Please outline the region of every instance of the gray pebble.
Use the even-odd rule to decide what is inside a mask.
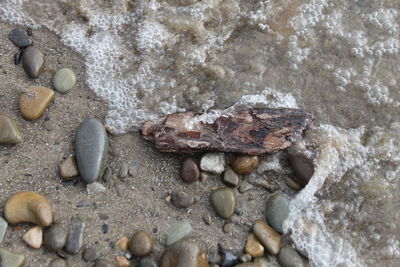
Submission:
[[[108,142],[107,134],[103,125],[99,120],[92,118],[84,121],[78,130],[76,134],[75,145],[76,157],[79,170],[81,178],[87,183],[91,183],[95,182],[100,174],[105,156],[107,154]]]
[[[151,258],[150,257],[146,257],[146,258],[141,259],[139,266],[140,267],[157,267],[157,265],[155,261]]]
[[[174,205],[175,206],[179,208],[187,208],[191,206],[192,205],[194,201],[194,197],[189,194],[185,192],[173,192],[172,195],[172,202]]]
[[[229,167],[227,167],[223,175],[223,182],[231,186],[237,186],[239,183],[239,176]]]
[[[71,69],[67,68],[63,68],[59,70],[58,70],[54,76],[53,79],[53,85],[56,90],[60,93],[66,93],[71,90],[74,86],[76,82],[76,77],[74,73]]]
[[[172,226],[168,232],[167,237],[166,245],[168,246],[182,239],[186,236],[192,231],[192,227],[190,223],[188,221],[185,221],[177,223],[176,224]]]
[[[102,180],[105,182],[107,182],[111,180],[112,174],[111,168],[107,167],[106,167],[104,171],[102,176]]]
[[[85,226],[85,222],[83,222],[79,219],[74,217],[71,220],[71,224],[67,241],[64,250],[69,254],[74,255],[78,254],[80,249],[81,249],[83,242],[83,235]]]
[[[3,267],[22,267],[25,263],[25,257],[24,255],[15,253],[2,248],[0,248],[0,266]]]
[[[64,259],[58,258],[56,259],[55,259],[50,263],[49,267],[68,267],[68,265]]]
[[[83,253],[82,252],[82,257],[84,261],[89,262],[93,262],[97,260],[100,256],[100,254],[96,248],[93,247],[85,249]]]
[[[231,188],[226,187],[220,188],[219,188],[211,192],[211,202],[215,210],[218,215],[225,219],[227,219],[233,215],[236,208],[236,199],[234,191]]]
[[[224,223],[223,230],[225,233],[232,233],[234,230],[234,224],[230,223],[226,223],[225,225]]]
[[[127,163],[123,162],[120,167],[119,169],[118,176],[121,179],[125,179],[127,177],[128,173],[128,167]]]
[[[253,185],[252,185],[249,183],[245,181],[244,181],[240,184],[239,189],[240,193],[243,193],[248,191],[252,189],[253,189]]]
[[[45,121],[43,124],[43,126],[47,131],[51,131],[54,130],[55,127],[54,126],[53,122],[49,121]]]
[[[28,76],[32,78],[37,78],[39,75],[42,69],[44,62],[44,55],[38,48],[31,46],[30,46],[23,51],[22,60],[22,64],[25,71]]]
[[[44,231],[43,238],[44,244],[46,248],[52,251],[56,251],[63,248],[66,242],[67,236],[66,231],[59,225],[56,224],[51,226]]]
[[[12,42],[18,47],[20,48],[24,48],[32,45],[32,40],[25,31],[19,28],[14,28],[8,35],[8,39]]]
[[[0,244],[3,240],[8,226],[8,224],[0,215]]]
[[[277,231],[281,233],[283,233],[283,226],[282,228],[283,223],[286,219],[288,216],[289,210],[289,206],[290,202],[287,197],[280,193],[277,193],[270,197],[267,202],[266,207],[266,218],[269,225]]]
[[[281,266],[284,267],[302,267],[307,266],[305,261],[303,257],[293,248],[289,247],[285,247],[281,249],[279,254],[278,255],[278,260]]]

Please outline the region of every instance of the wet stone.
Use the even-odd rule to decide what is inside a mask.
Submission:
[[[200,172],[197,163],[191,158],[185,158],[182,162],[181,164],[180,175],[182,179],[183,180],[187,182],[193,182],[199,180],[200,174]]]
[[[0,144],[16,144],[22,142],[22,138],[23,139],[18,126],[14,120],[5,115],[0,113]]]
[[[60,163],[59,168],[61,178],[68,181],[79,176],[79,171],[77,166],[76,159],[74,156],[71,156],[69,157]]]
[[[19,103],[19,108],[22,116],[27,120],[35,120],[41,117],[46,110],[49,105],[53,100],[55,96],[54,91],[48,88],[36,86],[31,86],[20,96]]]
[[[236,154],[232,156],[230,160],[230,164],[235,172],[239,174],[249,174],[256,168],[257,168],[260,162],[260,158],[259,156],[255,156],[245,155]]]
[[[231,186],[237,186],[239,183],[239,177],[232,169],[228,167],[225,171],[223,175],[223,182]]]
[[[307,158],[305,155],[298,153],[294,154],[289,154],[288,157],[289,166],[290,166],[296,179],[302,187],[306,186],[314,173],[314,165],[311,159]]]
[[[0,215],[0,244],[3,240],[8,226],[8,224]]]
[[[283,233],[283,223],[286,219],[288,217],[290,201],[283,194],[279,193],[277,193],[270,197],[267,202],[266,207],[266,217],[268,224],[272,226],[275,230],[281,233]]]
[[[57,258],[59,259],[55,259],[50,263],[49,267],[68,267],[68,265],[64,259],[63,259]]]
[[[84,222],[77,218],[73,217],[71,220],[71,224],[66,244],[64,250],[69,254],[74,255],[78,254],[80,249],[81,249],[83,242],[83,235],[85,226],[85,222]]]
[[[74,73],[71,69],[67,68],[63,68],[59,70],[58,70],[54,76],[53,79],[53,85],[55,89],[56,90],[60,93],[66,93],[71,90],[74,86],[76,82],[76,77]]]
[[[32,45],[32,40],[30,36],[23,30],[19,28],[14,28],[8,35],[8,39],[15,45],[20,48],[23,48],[28,47]]]
[[[188,235],[192,230],[192,226],[191,225],[188,221],[183,221],[185,222],[180,222],[173,225],[168,232],[167,237],[166,245],[168,246],[182,239]]]
[[[105,156],[107,154],[108,142],[107,136],[106,132],[102,123],[96,119],[92,118],[84,121],[77,131],[75,139],[75,148],[76,156],[78,167],[82,180],[87,183],[91,183],[95,182],[100,174]]]
[[[307,265],[304,259],[294,248],[289,247],[285,247],[283,248],[282,248],[278,256],[278,261],[282,267],[303,267],[307,266]]]
[[[100,256],[100,254],[98,250],[96,248],[92,247],[90,248],[88,248],[83,251],[82,256],[83,260],[87,262],[93,262],[97,260]]]
[[[258,240],[260,241],[270,254],[275,255],[279,253],[282,239],[281,235],[272,228],[266,223],[262,221],[258,221],[254,224],[253,229],[253,231]]]
[[[175,206],[179,208],[187,208],[191,206],[194,202],[194,197],[189,194],[185,192],[173,192],[171,198],[172,196],[172,202],[174,205]]]
[[[102,178],[103,181],[106,182],[110,181],[112,177],[112,173],[111,168],[107,167],[106,167],[103,173]]]
[[[231,188],[225,187],[224,188],[220,188],[215,190],[211,193],[211,202],[217,214],[223,218],[226,219],[230,217],[234,214],[236,207],[236,200],[234,192]]]
[[[205,153],[201,159],[200,168],[204,171],[216,174],[221,174],[225,169],[226,164],[225,155],[224,153]]]
[[[36,47],[30,46],[23,51],[22,60],[22,64],[25,71],[27,75],[31,78],[37,78],[41,72],[43,67],[44,61],[44,54],[37,48]]]
[[[157,267],[157,265],[155,261],[151,258],[150,257],[146,257],[146,258],[141,259],[139,266],[140,267]]]
[[[5,249],[1,248],[0,249],[0,266],[3,267],[21,267],[25,265],[26,261],[25,256],[21,254],[14,253]]]
[[[55,224],[46,229],[45,229],[43,237],[44,241],[44,244],[47,249],[52,251],[56,251],[63,248],[66,242],[67,238],[67,234],[63,227],[61,225]]]
[[[121,179],[125,179],[128,175],[128,164],[124,162],[123,162],[120,167],[119,169],[118,176]]]
[[[154,242],[152,237],[151,234],[145,231],[137,231],[133,236],[131,240],[129,241],[128,246],[129,251],[134,255],[134,256],[139,257],[145,256],[151,253],[154,247]]]
[[[161,259],[160,267],[208,267],[208,261],[204,250],[202,250],[195,242],[184,240],[182,240],[177,242],[172,245],[167,247]]]

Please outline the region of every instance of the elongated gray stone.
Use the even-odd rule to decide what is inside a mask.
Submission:
[[[188,221],[185,221],[177,223],[176,224],[172,226],[168,233],[167,238],[166,245],[168,246],[182,239],[186,236],[192,231],[192,227],[190,223]]]
[[[23,51],[22,60],[22,64],[24,69],[28,76],[32,78],[36,78],[38,77],[43,66],[44,60],[44,55],[38,48],[31,46],[30,46]]]
[[[93,118],[85,120],[79,128],[76,134],[75,147],[76,157],[79,170],[81,178],[87,183],[91,183],[95,182],[98,178],[100,174],[105,156],[107,152],[108,145],[108,141],[106,132],[104,127],[102,123],[96,119]]]
[[[15,28],[10,32],[8,36],[9,40],[13,42],[14,44],[15,45],[20,48],[24,48],[32,45],[32,40],[30,36],[23,30],[19,28]]]
[[[0,266],[3,267],[19,267],[23,266],[26,262],[25,256],[21,254],[14,253],[5,249],[0,248]]]
[[[286,247],[282,248],[278,256],[278,260],[281,266],[284,267],[303,267],[307,266],[307,264],[305,260],[294,248],[289,247]]]
[[[8,224],[0,215],[0,244],[3,240],[8,226]]]
[[[71,224],[66,244],[64,250],[69,254],[74,255],[78,254],[80,249],[81,249],[83,242],[83,235],[85,226],[85,222],[82,222],[80,219],[76,218],[72,218],[71,220]]]
[[[286,219],[288,217],[289,209],[289,201],[283,194],[279,193],[277,193],[268,199],[266,206],[266,218],[269,225],[277,231],[281,233],[283,233],[283,223]]]

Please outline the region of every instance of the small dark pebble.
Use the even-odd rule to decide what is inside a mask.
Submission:
[[[295,154],[289,154],[288,157],[289,166],[290,166],[297,182],[303,186],[303,187],[307,185],[310,179],[314,173],[314,166],[312,160],[308,158],[305,155],[297,153]]]
[[[22,50],[20,50],[14,54],[14,64],[17,65],[21,64],[22,60],[22,52],[23,54]]]
[[[223,267],[230,267],[240,263],[240,253],[225,249],[221,248],[220,247],[221,261],[220,266]]]
[[[152,233],[156,234],[158,232],[158,228],[156,227],[152,229]]]
[[[235,213],[236,215],[241,216],[244,214],[243,208],[239,207],[237,209],[236,207]]]
[[[172,202],[176,208],[186,208],[190,207],[193,203],[194,201],[194,197],[189,194],[185,192],[173,192],[171,198],[172,196]]]
[[[96,249],[92,247],[85,249],[85,250],[82,255],[83,260],[87,262],[93,262],[97,260],[100,256],[100,254],[97,249]]]
[[[69,233],[66,244],[64,248],[64,249],[67,253],[71,255],[75,255],[78,254],[80,249],[81,249],[83,242],[83,235],[85,226],[85,222],[82,221],[78,218],[72,217],[71,221],[71,225],[69,231]]]
[[[25,48],[32,45],[32,40],[27,33],[23,30],[19,28],[15,28],[9,33],[8,38],[13,43],[20,48]]]
[[[104,171],[102,176],[102,180],[105,182],[107,182],[111,180],[112,173],[111,168],[107,167],[106,167]]]
[[[109,228],[107,224],[103,224],[101,228],[102,228],[102,232],[105,234],[108,233]]]

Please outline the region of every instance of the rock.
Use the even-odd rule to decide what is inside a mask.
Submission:
[[[4,214],[6,219],[9,223],[14,224],[26,222],[30,222],[42,226],[49,226],[53,221],[53,210],[50,203],[48,199],[41,195],[33,192],[27,191],[22,191],[17,193],[8,199],[5,204],[4,210]]]
[[[289,166],[290,166],[296,179],[302,187],[306,186],[314,173],[314,165],[311,159],[307,158],[305,155],[298,153],[294,154],[289,154],[288,157]]]
[[[82,246],[83,242],[83,237],[85,225],[85,222],[84,222],[77,218],[73,217],[72,217],[71,221],[71,225],[69,231],[69,233],[64,249],[67,253],[71,255],[75,255],[78,254]]]
[[[150,257],[146,257],[146,258],[141,259],[139,266],[140,267],[157,267],[157,265],[155,261],[151,258]]]
[[[208,213],[204,213],[206,214],[203,214],[202,218],[203,220],[207,225],[211,225],[212,223],[212,219],[210,214]]]
[[[86,185],[87,193],[90,194],[94,194],[104,192],[106,191],[106,188],[101,184],[97,182],[94,182]]]
[[[128,245],[129,239],[126,237],[124,236],[120,238],[116,243],[116,244],[121,251],[127,251],[128,249]]]
[[[289,210],[289,206],[290,202],[283,194],[277,193],[270,197],[267,202],[266,207],[266,217],[268,224],[272,227],[277,231],[281,233],[283,233],[283,223],[286,219],[288,216]]]
[[[93,266],[94,267],[114,267],[114,265],[108,261],[103,259],[98,259],[100,260],[97,260]]]
[[[185,240],[181,240],[168,247],[167,248],[162,256],[161,261],[160,267],[208,267],[208,261],[205,253],[196,243],[189,241]]]
[[[181,179],[187,182],[193,182],[199,180],[200,172],[197,163],[191,158],[186,158],[181,162],[181,166],[180,173]]]
[[[103,173],[102,178],[103,181],[106,182],[110,181],[112,177],[112,173],[111,168],[107,167],[106,167]]]
[[[226,187],[220,188],[219,188],[211,192],[211,201],[214,208],[218,215],[225,219],[229,218],[230,217],[234,214],[236,207],[236,200],[234,192],[231,188]]]
[[[221,267],[229,267],[234,266],[234,265],[239,263],[240,261],[239,257],[239,253],[233,251],[228,249],[224,249],[220,247],[220,253],[222,257],[221,258],[221,264],[220,262]]]
[[[242,181],[239,187],[239,192],[242,193],[246,192],[252,189],[253,189],[253,185],[252,185],[249,183],[245,181]]]
[[[24,48],[28,47],[32,45],[32,40],[30,36],[23,30],[19,28],[14,28],[8,35],[8,39],[12,42],[18,47],[20,48]]]
[[[118,176],[121,179],[125,179],[128,175],[128,167],[127,163],[123,162],[120,167],[119,169]]]
[[[306,267],[307,265],[304,259],[294,248],[289,247],[286,247],[282,248],[278,256],[278,261],[282,267]]]
[[[44,55],[38,48],[31,46],[30,46],[23,51],[22,60],[22,64],[25,71],[27,75],[31,78],[37,78],[41,72],[44,62]]]
[[[58,70],[54,76],[53,79],[53,85],[55,89],[56,90],[60,93],[66,93],[71,90],[74,86],[76,82],[76,77],[74,73],[71,69],[67,68],[63,68],[59,70]]]
[[[247,238],[245,248],[245,252],[250,255],[254,258],[261,257],[263,254],[264,256],[264,247],[257,239],[254,234],[250,234]]]
[[[96,248],[92,247],[90,248],[88,248],[83,251],[82,256],[83,260],[87,262],[93,262],[97,260],[100,256],[100,254],[98,250]]]
[[[109,228],[107,224],[103,224],[101,227],[103,234],[109,233],[108,232],[108,230]]]
[[[0,113],[0,144],[16,144],[22,142],[23,139],[18,126],[14,120],[5,115]]]
[[[19,108],[22,116],[27,120],[35,120],[41,117],[47,108],[49,104],[54,100],[55,95],[54,91],[48,88],[36,86],[31,86],[20,96],[19,103]]]
[[[194,201],[194,197],[185,192],[173,192],[172,195],[172,202],[174,205],[175,206],[179,208],[186,208],[190,207],[193,203]]]
[[[27,231],[23,236],[22,239],[30,246],[37,249],[41,247],[43,239],[43,231],[41,227],[39,226],[35,226]]]
[[[303,133],[313,121],[312,115],[303,110],[297,109],[288,109],[284,108],[278,109],[254,108],[252,109],[235,111],[229,115],[224,114],[217,118],[211,123],[204,123],[202,117],[205,113],[193,112],[180,112],[168,115],[161,124],[156,124],[147,121],[143,126],[141,133],[145,139],[154,143],[158,150],[164,152],[181,152],[187,153],[211,151],[239,153],[251,155],[261,155],[267,153],[271,154],[287,148],[291,146],[294,138],[293,137]]]
[[[70,156],[59,164],[59,169],[61,178],[64,180],[68,181],[79,176],[79,172],[77,164],[76,159],[74,156]]]
[[[225,233],[232,233],[234,230],[234,224],[232,223],[226,223],[225,225],[224,223],[223,230]]]
[[[249,262],[252,260],[252,256],[249,254],[242,254],[240,257],[240,261],[244,263]]]
[[[178,241],[182,239],[188,235],[192,230],[192,227],[190,223],[191,222],[185,221],[174,224],[168,231],[166,245],[169,246]]]
[[[68,265],[64,259],[58,258],[56,259],[55,259],[50,263],[49,267],[68,267]]]
[[[8,226],[8,224],[0,215],[0,244],[3,240]]]
[[[15,253],[12,252],[2,248],[0,248],[0,266],[3,267],[21,267],[25,265],[26,264],[26,260],[24,255]]]
[[[207,153],[202,156],[200,166],[201,170],[208,172],[217,174],[221,174],[225,169],[226,164],[225,155],[224,153]]]
[[[84,121],[77,131],[75,141],[75,147],[77,163],[81,178],[87,183],[92,183],[96,181],[100,173],[107,150],[108,146],[108,140],[106,132],[101,122],[96,119],[92,118]]]
[[[232,169],[228,167],[225,171],[223,177],[223,182],[229,185],[233,186],[237,186],[239,183],[239,177]]]
[[[130,261],[126,258],[122,256],[116,256],[116,267],[129,267],[130,265]]]
[[[286,185],[293,190],[297,191],[301,189],[303,187],[301,186],[293,180],[291,178],[287,177],[285,180]]]
[[[54,130],[55,127],[54,126],[53,122],[52,122],[49,120],[48,120],[43,123],[43,127],[48,131],[50,131]]]
[[[253,170],[259,166],[260,161],[260,157],[258,156],[252,156],[246,155],[234,154],[230,159],[230,164],[232,168],[236,173],[241,174],[250,174]]]
[[[258,221],[254,224],[253,229],[253,231],[258,240],[260,241],[270,254],[275,255],[279,253],[282,239],[281,235],[272,228],[266,223],[263,221]]]
[[[131,240],[129,241],[128,246],[129,251],[136,257],[140,257],[145,256],[149,254],[153,251],[154,246],[154,242],[152,237],[151,234],[145,231],[137,231],[133,236]]]
[[[63,227],[60,225],[56,224],[51,226],[44,231],[43,240],[44,238],[44,245],[48,250],[52,251],[56,251],[62,249],[65,245],[67,238],[67,234]]]

